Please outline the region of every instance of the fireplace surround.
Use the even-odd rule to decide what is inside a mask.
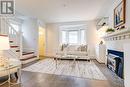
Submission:
[[[124,64],[124,52],[113,50],[108,49],[107,52],[108,53],[107,58],[107,67],[112,71],[118,75],[119,77],[123,79],[124,77],[124,70],[123,72]]]

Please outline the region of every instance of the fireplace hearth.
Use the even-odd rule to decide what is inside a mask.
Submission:
[[[123,74],[124,70],[123,72],[124,62],[124,53],[119,51],[111,50],[107,50],[108,53],[107,58],[107,67],[112,71],[118,75],[119,77],[123,79],[124,78]]]

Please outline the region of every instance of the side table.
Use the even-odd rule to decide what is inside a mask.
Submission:
[[[14,58],[10,59],[9,60],[9,64],[6,66],[0,66],[0,77],[7,76],[8,76],[8,79],[4,82],[1,83],[0,86],[3,85],[8,82],[9,84],[9,86],[7,87],[10,87],[14,85],[21,84],[21,62],[17,59],[12,59]],[[18,72],[16,73],[18,73],[18,78],[16,83],[12,83],[11,80],[11,79],[10,75],[14,73]]]

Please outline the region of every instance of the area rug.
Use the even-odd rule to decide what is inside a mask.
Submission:
[[[69,60],[58,60],[57,64],[56,61],[52,59],[45,59],[41,61],[39,61],[39,62],[32,65],[21,70],[33,72],[37,72],[51,74],[60,75],[73,76],[83,78],[85,78],[99,80],[107,80],[105,76],[103,74],[95,64],[95,63],[91,61],[92,62],[82,61],[76,61],[76,62]]]

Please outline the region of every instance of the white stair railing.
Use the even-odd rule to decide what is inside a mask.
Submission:
[[[18,46],[16,50],[10,49],[12,50],[8,51],[10,55],[11,54],[19,58],[23,57],[22,56],[22,46],[21,48],[22,44],[21,46],[22,42],[21,38],[22,40],[21,36],[22,38],[22,33],[21,32],[17,32],[13,27],[14,26],[11,26],[8,20],[8,18],[1,18],[1,27],[0,31],[1,29],[0,34],[4,34],[9,36],[10,41],[13,41],[13,45],[16,46]],[[18,51],[20,52],[15,52]]]

